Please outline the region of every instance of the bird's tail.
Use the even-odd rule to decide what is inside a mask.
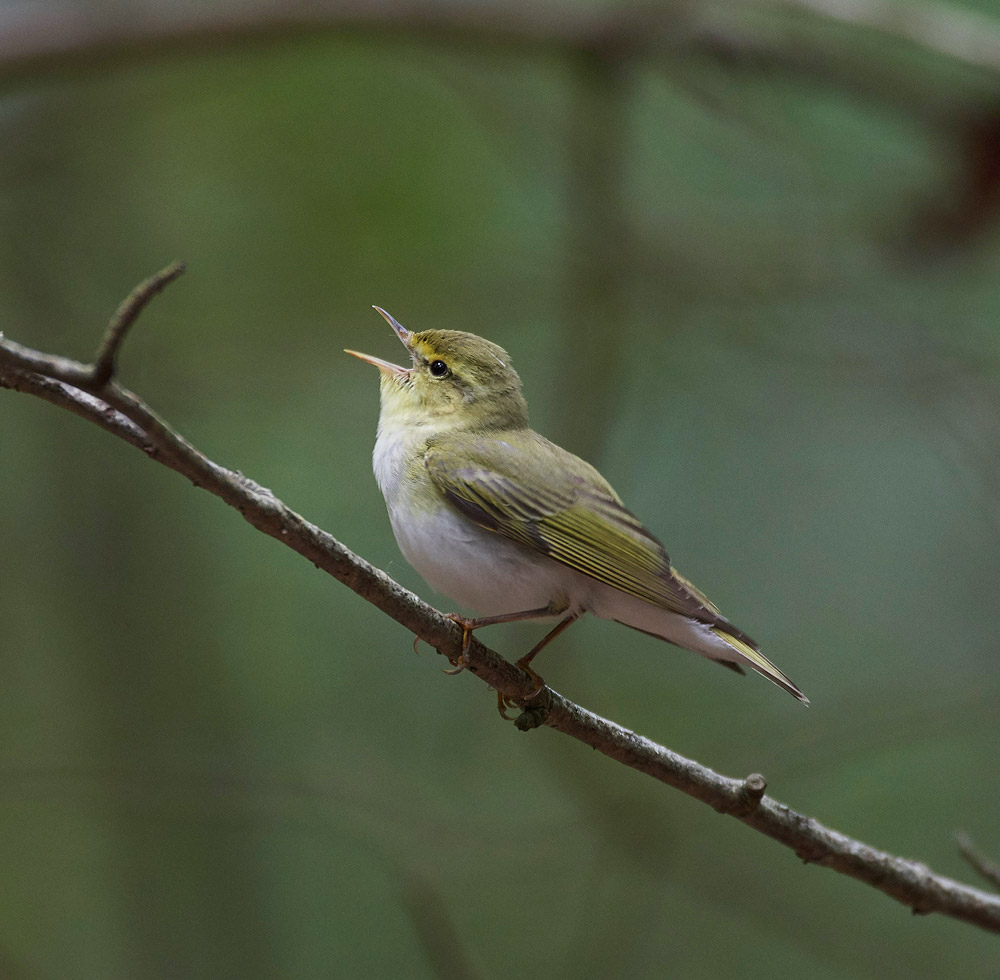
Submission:
[[[792,695],[807,706],[810,702],[804,694],[786,675],[758,651],[754,646],[720,626],[714,626],[710,628],[714,634],[738,652],[745,663],[753,669]]]

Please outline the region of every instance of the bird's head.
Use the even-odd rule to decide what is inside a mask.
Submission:
[[[381,408],[383,422],[414,425],[428,425],[441,428],[478,430],[518,428],[527,426],[527,407],[522,394],[520,378],[511,366],[507,352],[494,343],[467,332],[446,330],[409,331],[384,310],[375,307],[393,329],[409,353],[412,365],[403,367],[370,355],[351,350],[347,352],[377,367],[381,375]]]

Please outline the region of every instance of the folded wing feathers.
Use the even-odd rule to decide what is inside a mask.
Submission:
[[[482,527],[503,534],[589,576],[628,593],[681,614],[715,623],[722,617],[710,601],[671,568],[668,555],[660,542],[622,505],[613,492],[576,482],[531,488],[485,467],[447,468],[436,455],[427,457],[429,474],[453,506]]]

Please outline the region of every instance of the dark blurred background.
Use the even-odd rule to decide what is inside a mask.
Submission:
[[[346,346],[397,359],[399,347],[370,304],[381,304],[411,328],[472,329],[507,347],[522,374],[536,428],[597,464],[690,576],[812,697],[809,710],[756,676],[742,679],[652,639],[594,619],[575,627],[540,659],[543,676],[566,696],[730,775],[764,772],[776,797],[849,834],[975,883],[954,845],[959,828],[999,855],[997,758],[1000,376],[1000,3],[800,2],[641,5],[111,3],[2,2],[0,19],[0,328],[21,343],[86,359],[116,305],[136,282],[178,257],[190,270],[146,311],[121,357],[121,378],[211,457],[250,476],[445,611],[398,553],[369,464],[377,415],[376,372],[341,353]],[[524,736],[497,718],[492,693],[469,675],[453,678],[403,629],[213,499],[92,426],[29,397],[0,391],[0,975],[13,978],[268,977],[974,977],[996,972],[997,939],[953,920],[917,917],[872,889],[813,866],[739,824],[546,729]],[[537,625],[487,630],[483,639],[513,659],[539,636]]]

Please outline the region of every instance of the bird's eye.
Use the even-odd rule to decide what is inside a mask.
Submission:
[[[444,378],[449,372],[448,366],[441,360],[436,360],[430,363],[429,368],[432,375],[437,378]]]

